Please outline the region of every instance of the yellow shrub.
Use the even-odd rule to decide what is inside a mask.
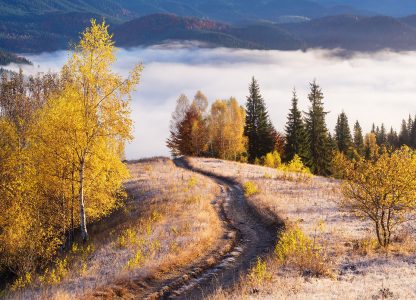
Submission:
[[[64,259],[57,259],[54,265],[51,269],[46,269],[43,275],[39,278],[42,283],[47,284],[54,285],[60,283],[67,275],[69,271],[68,268],[68,262],[66,258]]]
[[[244,192],[245,196],[249,197],[258,193],[259,192],[257,187],[253,182],[247,181],[249,182],[244,183]]]
[[[301,158],[297,155],[295,155],[293,159],[288,163],[280,166],[278,169],[285,172],[289,172],[301,174],[307,178],[311,178],[313,176],[309,169],[303,164]]]
[[[280,166],[281,164],[281,159],[280,154],[276,151],[269,153],[264,157],[264,166],[272,168],[276,168]]]
[[[197,183],[197,180],[195,176],[193,176],[189,179],[188,183],[188,187],[191,188],[195,187]]]
[[[30,284],[31,284],[32,280],[31,275],[30,273],[26,273],[25,275],[20,277],[15,280],[11,287],[11,291],[15,291],[19,289],[21,289],[25,287]]]
[[[299,227],[295,225],[285,230],[279,237],[279,241],[275,248],[275,253],[279,261],[283,264],[292,265],[299,269],[302,272],[306,272],[316,276],[323,275],[329,275],[329,270],[325,259],[326,255],[314,242],[313,240],[303,233]]]
[[[270,281],[272,279],[272,275],[267,269],[267,264],[259,258],[257,258],[257,261],[255,266],[250,270],[249,277],[251,282],[255,284],[261,284],[266,281]]]
[[[139,267],[144,263],[145,259],[145,257],[141,249],[138,249],[134,257],[130,259],[127,263],[127,268],[132,269]]]

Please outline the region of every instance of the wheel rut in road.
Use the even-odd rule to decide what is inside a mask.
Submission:
[[[198,267],[199,272],[191,272],[190,275],[185,274],[178,278],[178,283],[174,281],[164,287],[157,293],[153,295],[149,298],[170,299],[202,299],[209,295],[218,289],[226,289],[231,287],[240,280],[240,278],[248,273],[258,257],[263,257],[273,251],[277,240],[277,231],[280,225],[278,220],[272,223],[264,221],[260,215],[248,205],[242,188],[235,180],[217,175],[210,172],[192,167],[186,158],[183,158],[174,160],[176,166],[204,175],[216,181],[221,187],[225,195],[224,200],[216,204],[220,206],[220,217],[226,222],[228,234],[235,236],[233,245],[228,252],[223,254],[215,265],[205,268]]]

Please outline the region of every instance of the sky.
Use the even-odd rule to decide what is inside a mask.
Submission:
[[[370,54],[357,54],[348,58],[337,56],[334,51],[320,50],[294,51],[247,50],[219,48],[215,49],[202,49],[190,46],[186,47],[179,45],[167,45],[147,48],[119,49],[114,71],[126,76],[134,64],[141,62],[144,66],[141,81],[133,95],[132,108],[132,118],[134,122],[134,141],[126,146],[126,155],[128,159],[136,159],[153,156],[170,155],[165,143],[169,133],[170,116],[175,107],[176,100],[182,92],[191,99],[198,90],[202,91],[210,101],[235,97],[243,106],[248,94],[248,86],[253,75],[257,79],[271,119],[277,130],[283,132],[287,116],[291,103],[292,90],[296,88],[298,95],[300,108],[305,112],[309,106],[307,96],[310,82],[314,80],[323,88],[325,109],[329,112],[327,118],[328,129],[333,132],[337,116],[343,111],[348,115],[351,127],[356,120],[360,122],[365,131],[369,131],[373,122],[377,125],[384,122],[387,128],[393,127],[399,129],[401,120],[411,114],[416,114],[416,52],[395,53],[386,51]],[[37,72],[58,71],[66,61],[68,53],[64,51],[34,55],[25,55],[35,64],[23,67],[24,72],[32,74]],[[17,70],[17,66],[10,65],[9,69]]]

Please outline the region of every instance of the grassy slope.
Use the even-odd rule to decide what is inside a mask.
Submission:
[[[10,295],[10,299],[73,299],[82,295],[87,299],[107,297],[113,297],[115,291],[127,299],[131,296],[121,286],[133,278],[138,281],[152,274],[153,278],[162,280],[174,275],[178,268],[191,263],[215,247],[223,231],[221,222],[211,202],[220,191],[218,186],[212,181],[204,177],[178,168],[168,159],[153,159],[144,161],[130,163],[129,167],[132,177],[126,184],[130,197],[125,207],[101,222],[90,227],[91,242],[88,248],[79,248],[67,256],[68,267],[62,272],[55,268],[56,273],[62,273],[62,281],[42,284],[40,289],[27,288]],[[119,284],[120,288],[113,289],[114,284]],[[33,280],[39,283],[39,278]]]
[[[405,299],[416,298],[416,272],[414,261],[416,257],[415,252],[414,236],[410,236],[405,232],[401,232],[400,237],[403,241],[395,246],[390,254],[379,253],[370,247],[363,247],[363,243],[367,242],[372,236],[372,229],[371,224],[360,221],[339,210],[336,201],[340,196],[339,191],[339,182],[330,179],[315,177],[310,181],[287,180],[286,175],[274,169],[212,159],[192,159],[192,165],[219,174],[236,178],[242,183],[250,181],[258,186],[260,193],[248,198],[251,205],[266,216],[270,214],[278,216],[286,222],[298,222],[301,229],[324,248],[332,260],[333,278],[313,278],[274,265],[271,257],[270,270],[273,276],[270,283],[263,283],[255,287],[259,291],[252,295],[252,287],[248,287],[244,280],[239,288],[229,294],[220,292],[213,299],[247,298],[254,299],[282,299],[286,298],[295,299],[357,299],[381,299],[381,290],[393,293],[394,297]],[[319,225],[323,220],[323,226]]]

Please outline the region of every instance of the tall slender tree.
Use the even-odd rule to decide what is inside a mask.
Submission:
[[[350,157],[352,156],[353,152],[352,142],[352,138],[349,125],[348,123],[348,119],[344,111],[338,117],[338,118],[335,130],[335,138],[337,145],[338,151]]]
[[[116,59],[114,42],[111,35],[108,31],[108,26],[103,22],[98,24],[92,19],[91,27],[86,29],[83,34],[80,42],[62,71],[68,79],[61,95],[54,105],[62,107],[55,116],[66,118],[67,125],[61,136],[72,149],[75,159],[74,164],[78,173],[77,182],[80,216],[81,235],[84,241],[88,240],[87,225],[87,211],[94,202],[94,198],[101,195],[90,191],[98,182],[97,177],[107,174],[107,182],[113,177],[115,181],[114,186],[105,186],[105,177],[101,177],[103,183],[99,187],[107,190],[107,199],[114,200],[114,190],[120,187],[123,178],[119,180],[117,171],[113,172],[110,167],[120,169],[120,173],[126,173],[127,169],[121,162],[120,149],[124,147],[124,143],[131,138],[132,123],[129,104],[135,85],[139,82],[142,65],[136,65],[130,73],[129,78],[125,79],[112,71],[112,66]],[[55,112],[51,111],[51,117]],[[61,124],[57,124],[58,130]]]
[[[302,116],[302,114],[298,107],[298,100],[296,91],[294,88],[293,93],[292,102],[292,106],[289,112],[285,129],[286,139],[286,143],[284,149],[284,157],[285,161],[291,161],[296,154],[304,160],[308,157],[306,141],[306,137],[305,126]]]
[[[260,89],[258,84],[254,77],[253,77],[249,87],[249,96],[247,97],[246,108],[246,120],[244,132],[248,139],[248,156],[249,162],[254,162],[257,158],[259,159],[268,153],[273,151],[275,142],[273,134],[274,129],[269,117],[264,101],[260,93]]]
[[[416,115],[412,125],[409,135],[409,145],[414,148],[416,148]]]
[[[353,140],[356,152],[361,156],[363,156],[365,153],[364,140],[363,136],[362,129],[358,121],[357,120],[354,126],[354,136]]]
[[[400,146],[405,145],[409,145],[410,137],[409,131],[408,129],[408,125],[405,119],[402,120],[401,130],[399,136],[399,142]]]
[[[310,84],[310,91],[308,98],[311,103],[310,109],[306,114],[306,125],[307,139],[309,146],[309,157],[307,161],[307,165],[313,173],[320,175],[330,175],[330,167],[332,156],[328,130],[326,125],[325,118],[327,113],[324,109],[323,101],[324,97],[320,87],[315,81]]]
[[[245,138],[243,134],[244,130],[245,112],[244,108],[240,106],[235,98],[231,98],[228,100],[218,100],[213,103],[211,107],[211,113],[209,121],[210,143],[210,154],[214,156],[222,159],[235,160],[245,152]]]
[[[387,134],[386,129],[384,124],[383,122],[380,128],[377,132],[377,137],[376,135],[377,141],[377,143],[380,145],[387,145]]]
[[[173,157],[176,157],[182,154],[179,152],[180,146],[180,136],[179,128],[186,115],[190,108],[190,104],[188,98],[183,94],[178,97],[175,110],[172,114],[170,125],[170,136],[166,143]]]
[[[399,139],[396,131],[391,127],[390,131],[387,135],[387,145],[392,149],[397,149],[399,146]]]

